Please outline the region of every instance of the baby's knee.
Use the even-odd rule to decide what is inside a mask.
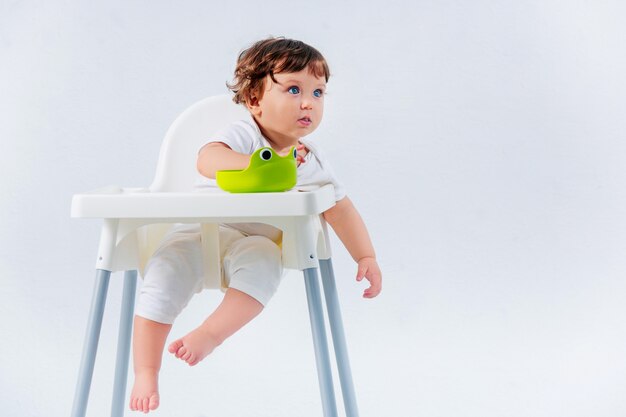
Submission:
[[[186,267],[185,263],[166,255],[155,257],[148,262],[144,273],[143,282],[139,293],[136,311],[137,315],[161,323],[172,324],[175,319],[186,306],[193,295],[202,290],[202,281],[200,275]]]
[[[272,240],[262,236],[251,236],[235,243],[230,249],[224,260],[224,270],[229,286],[244,292],[256,299],[264,305],[268,303],[277,290],[281,281],[283,269],[282,265],[281,250]]]
[[[254,261],[263,271],[267,271],[268,275],[276,275],[280,276],[282,273],[282,253],[280,248],[274,241],[262,236],[251,236],[247,238],[251,251],[251,256],[253,257]]]

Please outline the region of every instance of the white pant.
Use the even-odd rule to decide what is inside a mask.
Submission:
[[[177,316],[188,303],[192,296],[205,288],[199,225],[182,225],[174,228],[165,238],[146,266],[136,312],[140,316],[161,323],[172,324]],[[281,251],[276,243],[264,236],[249,236],[228,227],[220,226],[220,245],[224,278],[229,288],[235,288],[253,297],[265,306],[278,288],[282,275]]]

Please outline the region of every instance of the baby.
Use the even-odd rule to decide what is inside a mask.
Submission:
[[[228,86],[235,94],[233,100],[249,109],[250,118],[237,122],[216,134],[198,151],[197,168],[207,184],[212,183],[218,170],[247,168],[253,151],[268,146],[284,156],[293,145],[297,149],[298,175],[297,186],[334,184],[336,205],[322,214],[358,264],[356,280],[368,279],[370,285],[363,293],[364,298],[375,298],[381,291],[382,277],[366,227],[318,146],[304,138],[319,126],[323,115],[325,89],[330,73],[325,59],[317,50],[302,42],[283,38],[270,38],[256,43],[240,54],[235,72],[234,84]],[[158,379],[165,342],[174,321],[193,295],[204,288],[199,225],[187,225],[175,228],[165,239],[146,266],[134,322],[133,349],[135,381],[130,400],[130,409],[146,413],[159,406]],[[266,224],[220,224],[220,243],[224,278],[228,288],[221,303],[199,327],[169,345],[168,352],[192,366],[200,362],[217,347],[261,312],[274,294],[281,280],[282,271],[279,230]]]

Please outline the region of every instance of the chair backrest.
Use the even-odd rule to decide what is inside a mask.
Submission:
[[[186,110],[176,119],[168,130],[161,146],[155,177],[150,187],[151,192],[185,192],[192,191],[198,175],[196,168],[197,153],[201,146],[205,144],[211,136],[219,130],[240,119],[248,117],[248,111],[241,105],[236,105],[228,95],[208,97],[194,104]]]

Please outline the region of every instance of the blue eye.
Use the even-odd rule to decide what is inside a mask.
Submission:
[[[317,98],[319,98],[323,96],[323,91],[320,89],[316,89],[313,93],[313,95]]]
[[[293,86],[289,88],[288,91],[291,94],[298,94],[300,91],[299,87]]]

